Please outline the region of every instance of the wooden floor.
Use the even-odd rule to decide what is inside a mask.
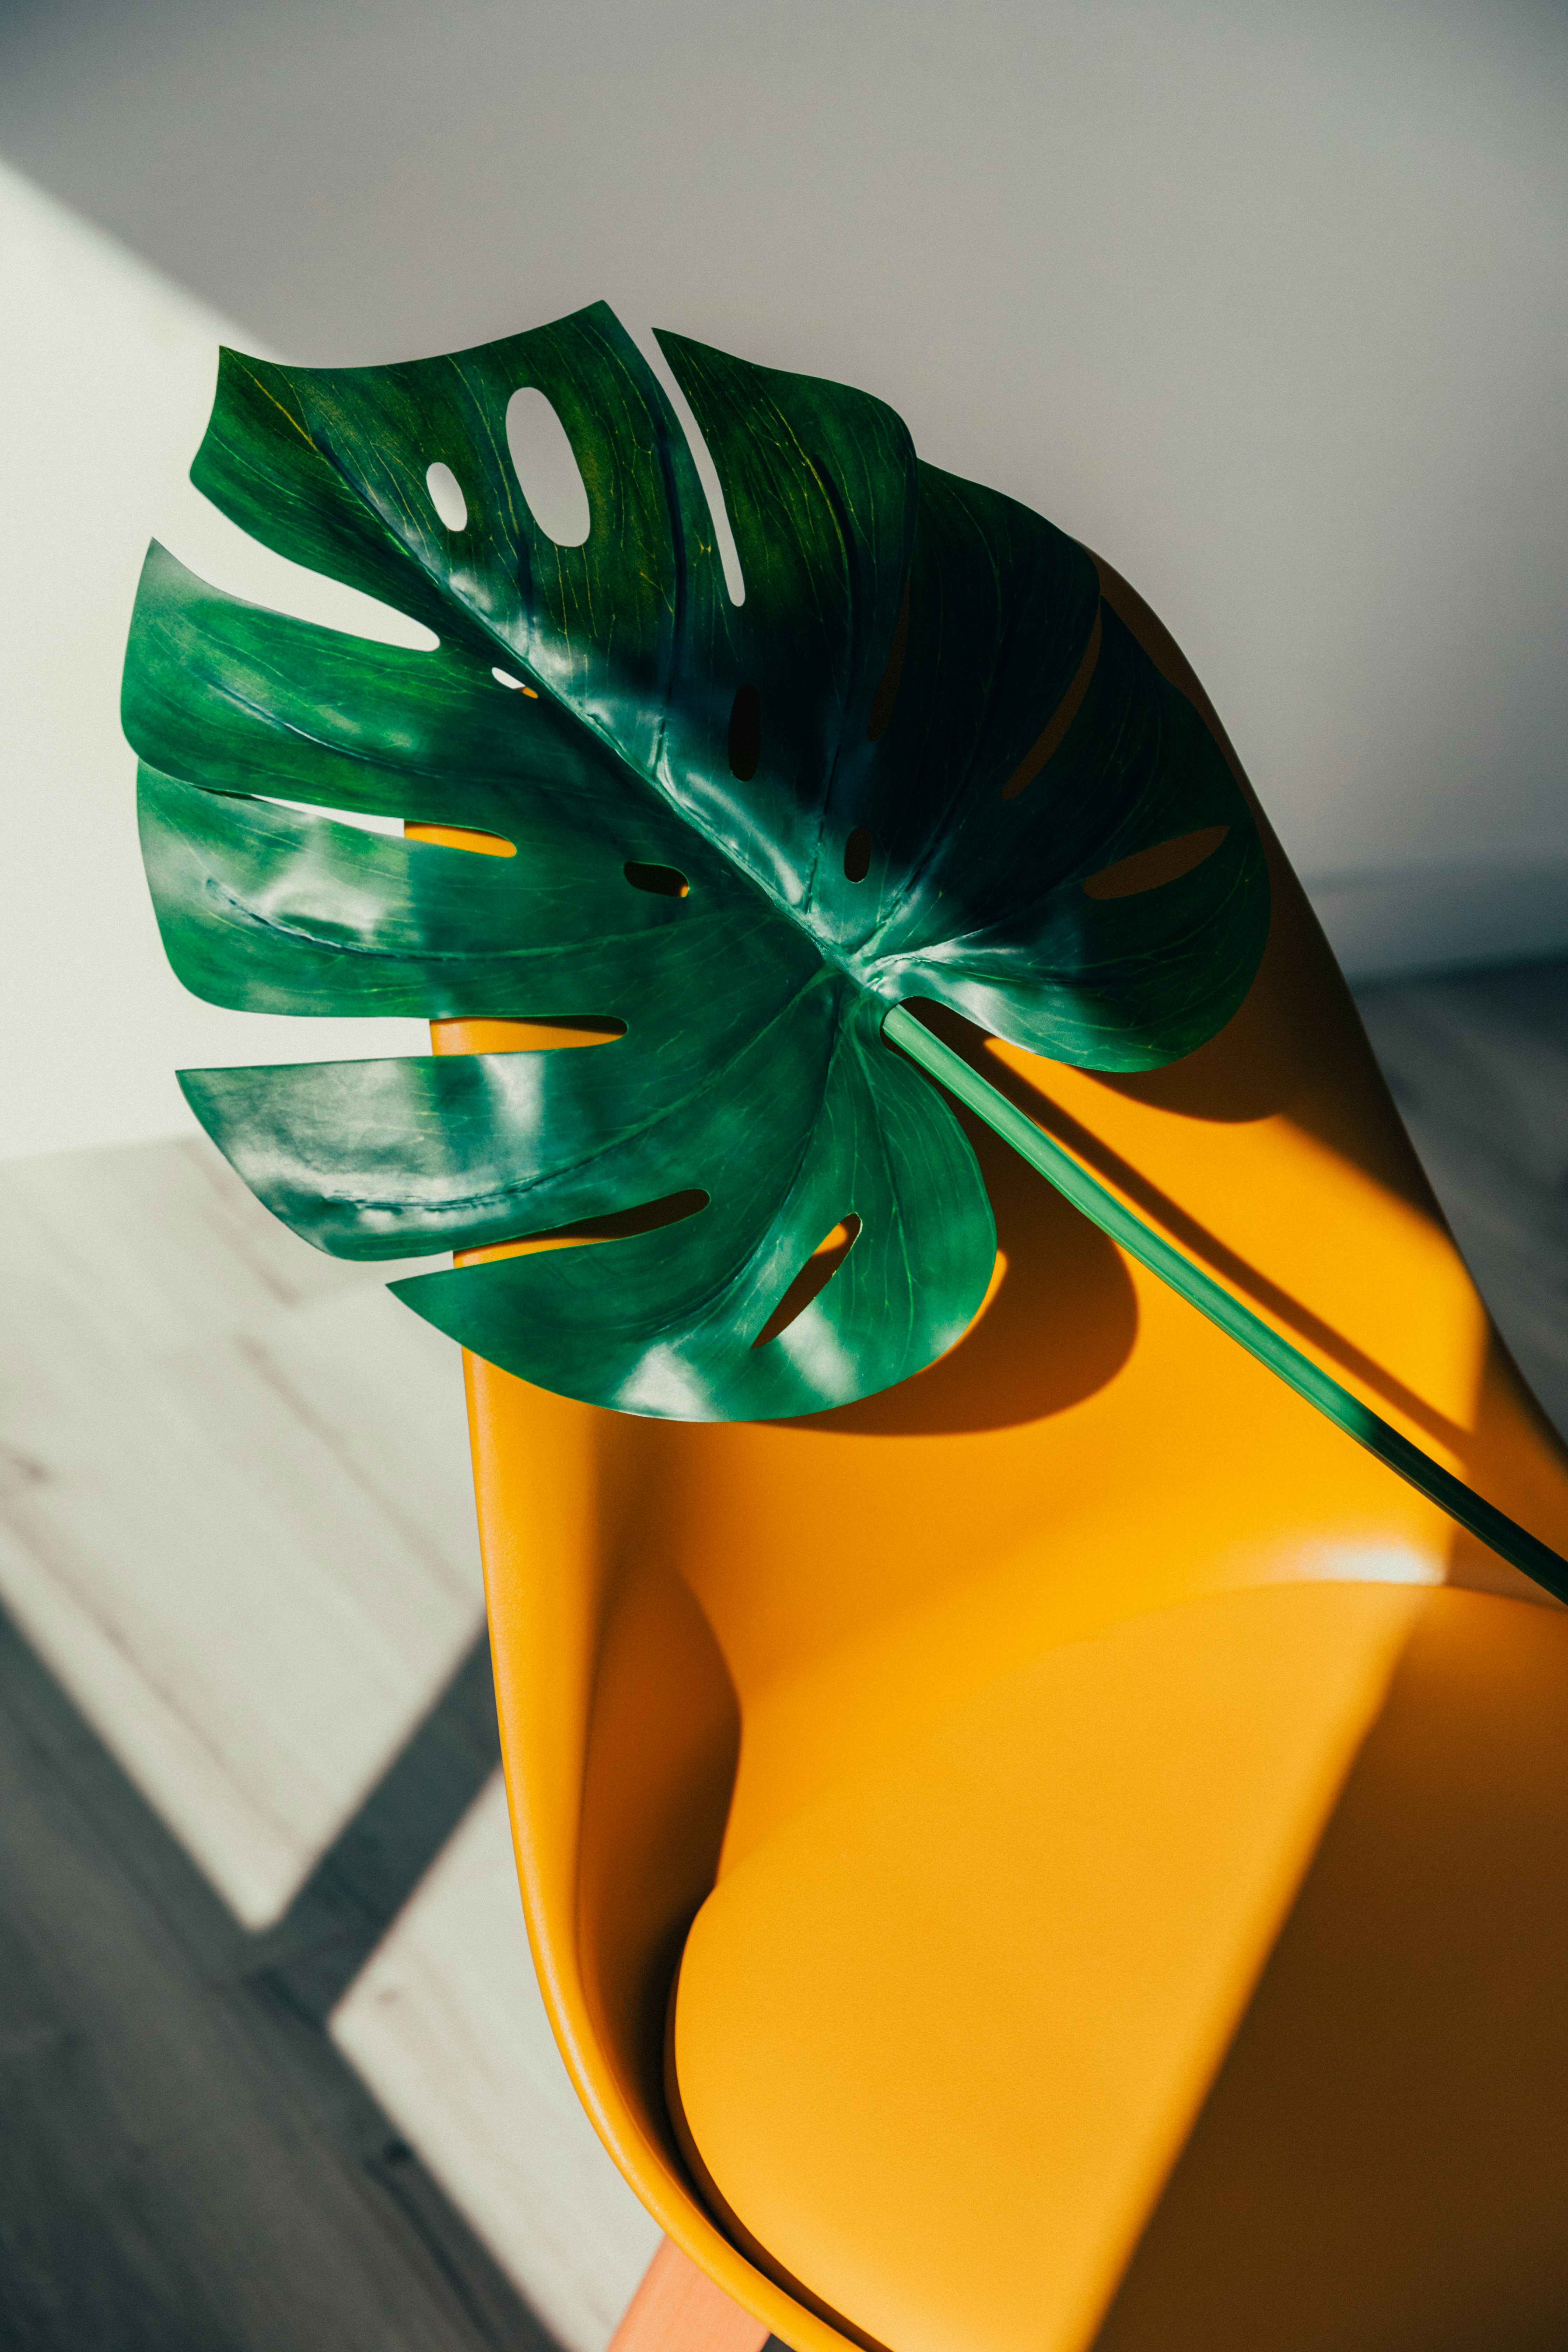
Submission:
[[[302,1247],[254,1202],[203,1139],[0,1166],[0,2347],[198,2352],[543,2345],[602,2352],[659,2234],[603,2154],[555,2054],[528,1958],[500,1792],[458,1357],[384,1292],[382,1269],[343,1265]]]
[[[216,2352],[216,2347],[339,2347],[349,2352],[426,2352],[485,2345],[541,2352],[551,2339],[322,2031],[332,2000],[359,1966],[490,1764],[495,1741],[483,1659],[466,1666],[405,1755],[272,1931],[250,1936],[183,1853],[27,1647],[7,1626],[0,1632],[0,2336],[5,2347],[79,2347],[83,2352]]]
[[[1480,973],[1365,987],[1357,994],[1375,1050],[1469,1265],[1521,1368],[1558,1429],[1568,1434],[1568,960]]]
[[[190,1142],[0,1168],[0,1269],[9,1306],[0,1349],[0,2352],[437,2352],[479,2346],[600,2352],[658,2241],[573,2105],[529,1979],[506,1843],[453,1363],[365,1273],[311,1257],[258,1211],[204,1146]],[[1568,1430],[1568,962],[1363,990],[1372,1038],[1482,1288],[1546,1409]]]

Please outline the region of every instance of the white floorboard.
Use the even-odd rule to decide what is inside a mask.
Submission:
[[[660,2233],[605,2155],[576,2097],[551,2034],[526,1944],[502,1785],[497,1775],[332,2017],[332,2037],[508,2273],[570,2352],[602,2352],[657,2247]]]
[[[256,1204],[205,1140],[18,1161],[0,1170],[0,1287],[8,1302],[0,1352],[0,1598],[142,1790],[247,1927],[275,1918],[425,1711],[473,1638],[483,1612],[458,1353],[384,1292],[385,1268],[343,1266],[303,1246]]]

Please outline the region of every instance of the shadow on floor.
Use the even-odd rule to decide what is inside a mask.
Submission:
[[[1355,992],[1378,1059],[1471,1270],[1524,1376],[1560,1432],[1568,1437],[1568,959],[1487,971],[1364,985]]]
[[[499,1755],[487,1645],[479,1643],[277,1926],[256,1937],[240,1927],[25,1642],[0,1618],[0,2346],[7,2352],[554,2352],[552,2340],[333,2047],[325,2019],[494,1769]]]

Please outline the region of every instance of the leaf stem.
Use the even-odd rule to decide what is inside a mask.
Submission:
[[[1324,1371],[1122,1203],[1064,1150],[901,1005],[888,1013],[881,1033],[987,1124],[1088,1218],[1344,1432],[1489,1547],[1558,1599],[1568,1602],[1568,1561],[1439,1465]]]

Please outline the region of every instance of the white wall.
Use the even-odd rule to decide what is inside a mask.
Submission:
[[[135,817],[134,761],[119,731],[119,676],[136,582],[149,537],[157,535],[196,569],[245,594],[367,634],[415,636],[383,608],[268,554],[209,508],[184,479],[211,403],[217,342],[236,331],[224,320],[0,166],[0,309],[5,355],[0,369],[0,446],[6,453],[7,556],[0,567],[0,768],[5,854],[0,860],[0,1001],[5,1005],[0,1088],[0,1157],[149,1139],[194,1127],[173,1075],[178,1066],[427,1051],[427,1031],[416,1021],[301,1021],[228,1013],[199,1003],[176,982],[164,960],[142,873]]]
[[[237,340],[310,362],[376,359],[477,341],[605,295],[635,329],[665,322],[762,359],[863,383],[901,409],[928,457],[1024,497],[1109,555],[1150,594],[1193,655],[1348,959],[1358,970],[1568,947],[1568,450],[1563,268],[1568,248],[1568,14],[1516,1],[1176,6],[1155,0],[577,0],[564,10],[501,0],[31,1],[0,27],[0,152],[237,321]],[[24,665],[4,726],[12,842],[31,832],[26,1003],[108,1020],[96,1077],[102,1134],[149,1132],[154,946],[128,869],[103,846],[124,821],[125,772],[104,701],[139,552],[199,435],[216,318],[38,213],[22,301],[4,313],[29,554],[8,579],[7,654]],[[77,879],[96,874],[91,913],[50,932],[64,843]],[[227,1028],[189,1058],[260,1058],[283,1049]],[[75,1135],[58,1087],[38,1134]],[[173,542],[201,567],[194,521]]]

